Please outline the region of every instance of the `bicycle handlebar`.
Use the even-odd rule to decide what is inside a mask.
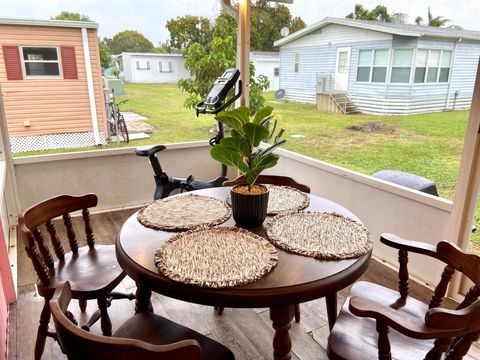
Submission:
[[[212,109],[203,106],[205,102],[206,101],[202,101],[195,106],[196,112],[196,114],[197,118],[199,114],[213,114],[215,115],[229,106],[235,101],[242,95],[242,82],[240,79],[238,82],[238,93],[234,95],[231,99],[228,100],[223,104],[216,108]]]

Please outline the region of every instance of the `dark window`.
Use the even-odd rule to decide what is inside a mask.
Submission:
[[[23,47],[22,49],[24,66],[26,76],[60,76],[59,61],[57,48],[53,47]]]
[[[280,68],[276,67],[274,69],[274,76],[279,76]]]

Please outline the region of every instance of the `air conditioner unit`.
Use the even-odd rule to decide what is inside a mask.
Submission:
[[[326,89],[327,77],[317,77],[317,93],[322,93],[326,91]]]

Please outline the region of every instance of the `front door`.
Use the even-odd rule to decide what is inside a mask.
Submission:
[[[339,91],[347,91],[348,89],[349,72],[350,62],[350,57],[351,47],[342,47],[337,49],[337,53],[335,70],[334,85],[334,90]]]

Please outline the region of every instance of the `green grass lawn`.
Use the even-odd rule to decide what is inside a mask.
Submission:
[[[420,175],[435,181],[440,195],[448,199],[452,199],[459,169],[461,152],[468,118],[468,111],[443,112],[409,116],[344,115],[321,112],[310,105],[283,103],[276,102],[273,93],[266,93],[267,103],[275,108],[275,114],[280,126],[286,128],[287,140],[284,148],[330,163],[370,175],[382,169],[396,169]],[[122,106],[122,110],[136,112],[149,118],[147,122],[154,126],[155,130],[150,139],[133,141],[119,146],[136,146],[148,144],[168,143],[208,139],[213,136],[209,131],[213,128],[214,120],[212,116],[202,115],[196,119],[194,110],[183,108],[184,96],[175,84],[126,84],[125,93],[120,99],[129,99],[128,103]],[[367,122],[372,122],[380,128],[370,132],[347,129],[352,126],[362,127]],[[293,138],[288,135],[302,135],[304,138]],[[117,147],[116,143],[102,148]]]
[[[461,153],[468,115],[468,111],[461,111],[405,116],[343,115],[321,112],[310,105],[283,103],[277,103],[272,93],[266,93],[267,103],[273,106],[280,126],[286,128],[287,140],[285,148],[330,163],[368,174],[384,169],[397,169],[417,174],[435,180],[441,197],[452,198],[459,167]],[[176,85],[160,84],[127,84],[125,97],[130,101],[123,106],[123,110],[134,111],[149,118],[148,122],[156,128],[150,139],[131,142],[128,146],[146,144],[188,141],[209,139],[214,122],[213,116],[202,115],[196,119],[194,109],[185,109],[183,105],[184,97]],[[377,132],[365,132],[346,129],[352,125],[358,125],[365,122],[381,122],[384,128]],[[293,134],[306,136],[303,138],[292,138],[288,136]]]

